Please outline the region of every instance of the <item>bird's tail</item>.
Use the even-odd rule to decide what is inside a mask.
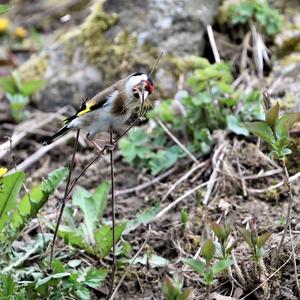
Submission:
[[[71,128],[68,128],[68,124],[67,124],[58,131],[50,137],[44,140],[43,143],[44,145],[48,145],[52,143],[59,138],[66,134]]]

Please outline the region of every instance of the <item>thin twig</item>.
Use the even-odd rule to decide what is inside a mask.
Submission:
[[[300,297],[300,287],[298,277],[298,273],[297,269],[296,258],[293,240],[291,239],[293,238],[291,232],[291,214],[293,201],[293,197],[290,180],[289,174],[286,165],[284,157],[282,160],[282,166],[284,171],[285,177],[285,183],[288,189],[288,206],[285,225],[283,234],[280,241],[275,258],[274,265],[277,266],[278,261],[281,249],[288,229],[290,230],[291,245],[293,262],[294,262],[295,281],[296,283],[298,294]]]
[[[107,299],[109,299],[113,291],[115,275],[116,271],[116,259],[115,238],[115,193],[114,172],[114,160],[113,151],[114,153],[113,144],[113,130],[111,127],[110,132],[110,146],[113,147],[109,149],[110,151],[110,161],[111,181],[111,195],[112,215],[112,252],[113,256],[112,271],[111,278],[108,295],[107,294]]]
[[[215,184],[219,170],[220,170],[220,166],[223,161],[225,154],[225,150],[227,147],[227,143],[222,143],[216,151],[214,155],[213,162],[213,171],[207,184],[207,190],[204,197],[203,202],[203,206],[207,205],[209,199]],[[215,158],[218,157],[217,159]]]
[[[157,122],[162,128],[169,136],[184,152],[197,164],[199,164],[199,162],[195,156],[186,148],[186,146],[181,143],[172,133],[160,119],[157,118],[155,119]]]
[[[268,187],[264,189],[252,189],[248,188],[248,192],[252,194],[259,194],[268,192],[281,187],[284,186],[285,182],[286,181],[282,181],[274,185]],[[292,176],[288,178],[290,183],[296,181],[300,176],[300,172],[297,173]]]
[[[207,166],[209,160],[207,160],[203,162],[199,164],[198,164],[189,170],[174,183],[167,192],[162,198],[160,202],[163,203],[171,193],[175,190],[177,186],[183,182],[185,180],[191,176],[191,174],[192,174],[200,168]]]
[[[145,239],[142,245],[138,251],[136,253],[132,259],[130,263],[126,268],[125,271],[122,276],[118,283],[109,300],[113,300],[117,293],[128,272],[131,267],[134,263],[136,259],[142,251],[144,248],[148,240],[150,233],[150,229],[148,229],[148,231],[146,235]]]
[[[175,172],[178,168],[177,166],[176,166],[156,177],[151,180],[131,188],[125,189],[120,190],[115,192],[115,197],[120,196],[131,193],[135,193],[147,188],[159,182],[163,179],[169,176]]]
[[[171,203],[159,212],[156,216],[154,220],[158,220],[160,218],[167,212],[176,205],[187,197],[208,184],[208,182],[205,182],[200,184],[194,188],[188,191],[184,194]]]
[[[214,58],[217,64],[218,63],[220,62],[220,57],[216,44],[213,32],[211,25],[207,25],[206,27],[209,39],[210,44],[213,52]]]
[[[77,151],[80,129],[78,129],[77,132],[74,144],[72,158],[71,162],[69,166],[69,170],[68,175],[67,182],[66,184],[64,197],[61,203],[61,206],[54,233],[52,243],[50,258],[50,267],[52,266],[52,262],[54,253],[56,237],[57,237],[58,230],[61,220],[65,206],[66,200],[71,179],[72,173],[74,166],[75,160],[75,156]]]
[[[65,142],[73,136],[73,133],[69,133],[52,143],[46,146],[44,146],[30,156],[19,164],[17,167],[19,171],[23,171],[30,167],[32,164],[39,160],[45,155],[52,149]],[[7,173],[9,174],[13,171],[11,171]]]

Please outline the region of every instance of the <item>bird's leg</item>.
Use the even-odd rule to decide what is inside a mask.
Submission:
[[[100,155],[103,153],[104,149],[105,148],[101,148],[93,139],[91,139],[89,134],[86,135],[88,136],[86,136],[89,142],[92,143],[92,144],[96,149],[97,154]]]

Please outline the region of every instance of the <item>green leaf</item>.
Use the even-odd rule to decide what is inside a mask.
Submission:
[[[0,4],[0,15],[1,15],[7,12],[9,7],[7,4]]]
[[[272,234],[272,233],[268,231],[264,233],[258,237],[257,242],[257,244],[256,242],[258,248],[264,247],[267,241],[270,237]]]
[[[251,247],[249,248],[253,248],[253,245],[251,237],[251,232],[249,230],[243,229],[245,230],[240,230],[240,232],[244,241]]]
[[[13,214],[11,218],[11,224],[14,232],[13,239],[15,239],[21,231],[30,220],[35,217],[41,208],[45,205],[49,198],[53,193],[59,185],[66,177],[68,173],[68,168],[59,168],[49,174],[47,179],[43,180],[42,183],[33,188],[29,193],[24,196],[18,204],[16,209]]]
[[[90,300],[91,298],[90,291],[86,288],[81,286],[77,289],[76,289],[75,293],[78,297],[81,300]]]
[[[204,244],[201,251],[202,255],[203,256],[207,263],[209,263],[215,254],[216,248],[214,242],[210,239],[208,239]]]
[[[251,132],[255,135],[259,137],[271,145],[273,145],[275,140],[274,137],[273,133],[271,129],[265,122],[261,121],[256,121],[258,122],[249,122],[243,123],[243,125],[247,130]]]
[[[158,201],[155,206],[151,207],[145,209],[142,213],[138,214],[136,218],[132,220],[128,221],[126,226],[125,233],[129,233],[131,231],[135,229],[142,224],[145,225],[146,225],[152,221],[160,211],[160,204]]]
[[[294,112],[290,113],[287,113],[282,116],[281,117],[278,122],[278,124],[276,128],[276,132],[280,135],[278,136],[282,138],[287,138],[288,136],[288,132],[293,126],[296,122],[300,122],[300,112]]]
[[[265,117],[265,121],[270,128],[274,131],[279,119],[279,115],[280,107],[279,103],[277,101],[276,105],[275,105],[266,112]]]
[[[21,93],[26,96],[30,96],[40,90],[47,82],[46,80],[31,80],[33,81],[28,81],[22,84],[21,89]]]
[[[173,281],[170,277],[166,275],[164,278],[162,288],[162,292],[166,300],[177,300],[178,294],[179,296],[180,291],[176,286]]]
[[[187,300],[193,291],[193,289],[191,288],[187,288],[179,295],[178,295],[176,300]]]
[[[58,273],[45,277],[41,279],[38,279],[36,283],[35,288],[37,288],[45,284],[51,280],[53,279],[57,279],[67,277],[71,275],[72,274],[68,272],[64,272],[62,273]]]
[[[68,266],[72,268],[75,268],[81,265],[82,261],[79,259],[72,259],[74,260],[71,260],[68,262]]]
[[[84,223],[85,229],[87,233],[87,241],[90,245],[95,243],[94,238],[94,232],[99,224],[105,208],[106,207],[109,188],[110,184],[107,182],[103,182],[97,189],[94,194],[92,194],[80,186],[76,191],[73,196],[73,204],[77,206],[82,210],[84,217]]]
[[[201,274],[203,274],[205,270],[206,266],[204,262],[194,259],[191,259],[187,258],[182,260],[184,261],[183,262],[187,265],[191,267],[192,269]]]
[[[224,225],[213,222],[209,222],[210,226],[212,229],[214,233],[217,237],[219,240],[220,241],[224,241],[226,238],[226,234],[225,230]]]
[[[152,268],[159,267],[164,267],[168,265],[170,263],[169,260],[157,255],[150,255],[150,256],[146,254],[145,253],[143,257],[137,257],[134,261],[133,263],[134,265],[139,263],[146,266],[147,265],[149,264]],[[129,259],[128,261],[130,264],[133,260],[134,259]]]
[[[11,76],[7,77],[0,77],[0,86],[3,90],[3,91],[12,95],[18,93],[18,90],[14,80]]]
[[[112,230],[110,226],[106,225],[104,225],[94,233],[96,245],[97,247],[97,253],[98,251],[100,257],[103,258],[109,253],[111,248],[112,248]],[[122,223],[115,228],[115,238],[116,242],[119,240],[126,226],[126,223]]]
[[[91,267],[87,273],[84,282],[84,284],[92,288],[98,288],[105,279],[108,273],[107,269],[101,268],[103,269],[98,269],[95,267]]]
[[[2,187],[0,194],[0,231],[2,230],[6,223],[9,219],[8,213],[12,213],[12,210],[16,207],[17,199],[18,194],[20,190],[25,177],[25,174],[22,172],[16,172],[14,173],[6,176],[0,179],[0,184]]]
[[[243,127],[242,126],[239,121],[237,116],[231,115],[229,115],[226,117],[227,121],[227,125],[228,129],[236,134],[241,135],[248,136],[249,132],[248,130]]]
[[[224,259],[220,260],[214,264],[213,263],[212,270],[213,274],[215,275],[223,271],[229,267],[231,264],[232,266],[233,261],[231,259],[227,258],[228,259]]]

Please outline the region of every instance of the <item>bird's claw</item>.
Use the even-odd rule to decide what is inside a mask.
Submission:
[[[114,142],[111,144],[106,144],[104,147],[104,149],[110,152],[114,150],[115,149],[115,145]]]

